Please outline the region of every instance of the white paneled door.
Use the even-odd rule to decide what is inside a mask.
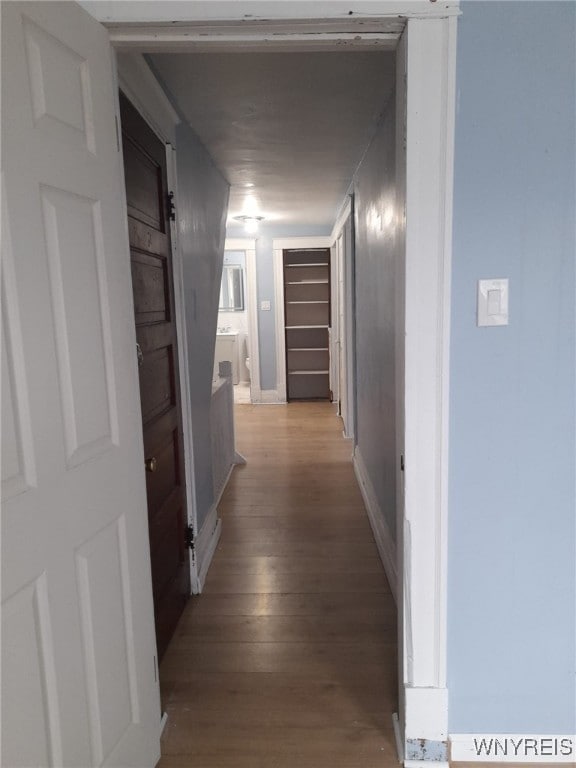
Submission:
[[[160,719],[134,323],[121,156],[117,134],[111,48],[106,30],[73,2],[2,2],[2,335],[2,766],[116,766],[146,768],[158,760]]]

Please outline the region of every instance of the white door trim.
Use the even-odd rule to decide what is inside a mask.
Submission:
[[[404,609],[403,634],[405,714],[405,765],[411,766],[429,758],[448,765],[448,698],[446,685],[447,579],[447,502],[451,248],[456,55],[456,17],[441,19],[409,19],[407,26],[407,115],[405,369],[405,496],[403,536]]]
[[[333,243],[335,243],[338,238],[342,233],[345,225],[352,213],[352,196],[353,192],[352,190],[347,193],[345,201],[338,215],[330,236]]]
[[[337,407],[339,413],[340,395],[340,352],[341,348],[339,306],[340,308],[339,281],[340,250],[337,240],[333,240],[330,250],[330,316],[329,343],[329,384],[332,395],[332,401]]]
[[[184,289],[183,264],[182,252],[179,244],[177,223],[178,219],[178,206],[176,191],[174,195],[176,219],[170,223],[175,312],[179,361],[179,376],[180,382],[184,456],[187,503],[187,523],[193,526],[194,533],[198,534],[198,523],[195,481],[195,466],[193,440],[193,421],[191,409],[190,373],[188,349]],[[168,186],[173,191],[178,190],[176,152],[172,144],[166,143]],[[201,587],[198,574],[198,566],[194,550],[191,550],[190,559],[191,594],[198,594]]]
[[[352,214],[353,188],[351,187],[332,230],[331,236],[333,244],[337,254],[338,266],[338,283],[333,290],[338,297],[339,312],[343,322],[338,324],[339,335],[338,342],[339,357],[338,374],[345,382],[343,393],[339,382],[339,392],[340,414],[342,418],[344,427],[343,435],[347,438],[354,438],[353,408],[351,400],[353,393],[349,383],[355,374],[351,340],[352,334],[353,292],[353,279],[352,253],[346,246],[346,224],[352,226]],[[342,292],[340,295],[340,283],[342,279]]]
[[[346,16],[342,18],[322,19],[309,18],[272,20],[268,12],[266,20],[259,21],[257,25],[251,24],[252,18],[247,19],[245,10],[241,28],[231,18],[227,24],[223,19],[217,23],[198,19],[174,23],[170,25],[149,23],[144,26],[141,22],[109,24],[111,40],[121,50],[144,50],[148,52],[172,52],[188,50],[192,45],[197,52],[263,51],[272,49],[278,51],[297,52],[303,50],[337,50],[344,46],[358,49],[367,48],[393,50],[404,25],[394,14],[372,14],[370,29],[366,29],[364,18]]]
[[[347,380],[346,391],[347,395],[346,410],[346,437],[351,438],[356,445],[356,321],[355,314],[356,310],[355,299],[355,242],[353,198],[350,198],[351,202],[350,214],[342,231],[343,239],[344,267],[344,299],[346,339],[346,357],[345,361]]]
[[[261,402],[260,366],[259,357],[259,337],[257,304],[258,300],[257,291],[256,244],[256,239],[240,238],[227,238],[225,242],[225,251],[229,250],[244,251],[246,258],[246,265],[245,269],[246,279],[246,301],[248,328],[250,367],[250,396],[253,403]]]
[[[297,237],[273,239],[274,294],[275,306],[276,365],[276,388],[278,402],[287,402],[286,371],[285,326],[284,297],[283,256],[283,249],[331,248],[333,244],[332,236],[310,236],[308,237]]]
[[[164,141],[176,145],[176,126],[181,122],[177,113],[142,55],[133,53],[129,54],[116,52],[116,67],[119,86],[134,106],[158,136]]]

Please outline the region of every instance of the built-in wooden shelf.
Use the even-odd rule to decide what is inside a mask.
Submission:
[[[283,265],[287,268],[298,267],[328,267],[329,265],[325,263],[314,262],[314,263],[289,264],[287,264]]]
[[[330,372],[327,370],[293,370],[288,372],[289,375],[325,375]]]
[[[330,249],[304,249],[285,251],[283,255],[287,390],[288,400],[330,399],[329,372],[330,361],[329,354],[330,300]]]

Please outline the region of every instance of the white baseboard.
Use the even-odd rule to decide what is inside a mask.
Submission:
[[[379,505],[372,483],[368,475],[360,450],[356,447],[353,460],[355,472],[364,501],[369,519],[382,562],[395,600],[397,600],[397,581],[396,546]]]
[[[253,404],[273,404],[286,403],[285,399],[283,400],[277,390],[261,390],[252,392],[252,400]]]
[[[435,768],[449,768],[449,761],[434,761],[414,760],[410,760],[406,759],[408,760],[404,760],[404,768],[431,768],[432,765]]]
[[[214,503],[196,539],[197,577],[197,583],[195,593],[201,593],[205,582],[208,570],[221,534],[221,519],[217,517],[217,507]]]
[[[227,486],[235,466],[238,465],[245,464],[246,461],[242,455],[236,452],[232,463],[229,468],[225,478],[221,485],[216,493],[215,497],[210,514],[217,509],[224,492]],[[236,460],[238,456],[240,460]]]
[[[398,714],[397,713],[393,713],[392,717],[394,734],[397,753],[398,761],[402,765],[404,761],[404,754],[403,737],[402,730]]]
[[[576,764],[576,735],[498,734],[451,734],[449,738],[451,762],[484,762],[535,764],[539,763],[556,764]]]
[[[234,466],[242,466],[247,464],[247,460],[242,454],[237,451],[235,451],[234,462],[233,461]]]

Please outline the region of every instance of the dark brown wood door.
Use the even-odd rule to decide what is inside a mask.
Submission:
[[[331,399],[329,376],[330,362],[329,343],[330,311],[330,249],[316,249],[294,250],[283,250],[286,356],[287,400]]]
[[[138,346],[140,392],[145,455],[152,575],[158,655],[162,658],[190,593],[189,551],[186,546],[186,516],[181,407],[179,387],[177,343],[174,313],[174,297],[165,146],[122,93],[120,102],[136,331]]]

